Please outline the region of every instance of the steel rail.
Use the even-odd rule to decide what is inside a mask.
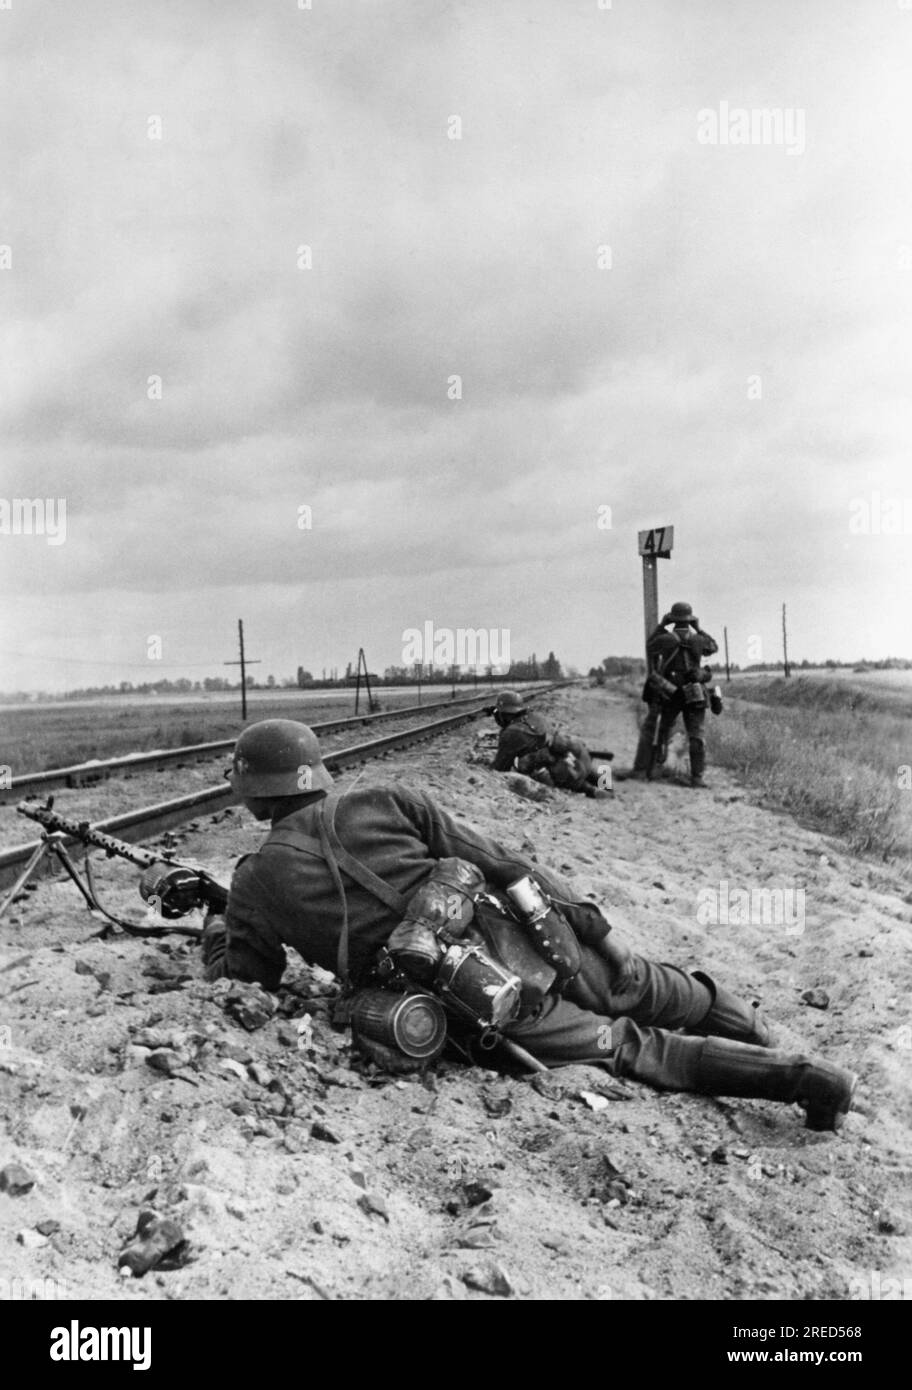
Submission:
[[[224,782],[174,799],[136,809],[103,820],[92,822],[93,828],[133,843],[156,837],[202,814],[236,804],[237,799],[228,783]],[[378,738],[327,753],[323,759],[330,771],[341,771],[399,748],[403,748],[452,730],[478,717],[482,710],[480,705],[431,722],[395,731]],[[0,890],[13,884],[25,865],[41,844],[40,839],[0,851]],[[44,877],[59,872],[60,866],[54,859],[46,858],[39,866],[36,876]],[[571,682],[557,682],[534,693],[545,694]],[[68,837],[63,843],[69,846],[81,843]]]
[[[59,787],[76,788],[91,785],[109,778],[112,774],[151,769],[193,761],[200,761],[231,751],[236,741],[236,737],[180,747],[144,751],[21,775],[12,778],[8,786],[0,786],[0,805],[20,798],[29,791],[49,791]],[[355,727],[443,709],[485,705],[493,701],[488,693],[422,705],[410,705],[373,714],[349,716],[312,725],[314,732],[319,736]],[[531,699],[555,687],[557,682],[546,686],[528,688],[524,694]]]

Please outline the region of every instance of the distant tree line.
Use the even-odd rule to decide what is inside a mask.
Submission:
[[[416,663],[410,666],[392,666],[385,668],[380,684],[388,685],[431,684],[474,684],[481,680],[490,682],[496,679],[498,683],[544,680],[558,680],[563,678],[564,671],[554,652],[550,651],[547,658],[540,662],[534,654],[524,660],[512,662],[505,672],[495,672],[495,668],[490,665],[480,669],[451,666],[436,666],[432,663]]]
[[[506,672],[498,672],[491,666],[477,670],[454,666],[436,666],[428,663],[409,666],[390,666],[381,674],[369,673],[370,683],[379,687],[399,685],[448,685],[475,686],[481,682],[498,683],[563,679],[564,669],[551,650],[545,660],[539,662],[535,654],[526,659],[511,663]],[[219,676],[195,680],[184,678],[135,683],[125,680],[118,683],[78,688],[50,698],[64,700],[74,700],[122,695],[167,695],[184,696],[193,694],[227,692],[240,689],[240,681]],[[270,673],[261,682],[249,673],[246,678],[247,690],[300,689],[332,689],[356,687],[357,675],[354,663],[349,662],[341,676],[338,668],[324,669],[319,679],[301,665],[295,675],[279,678]],[[28,701],[36,692],[13,692],[0,695],[0,699],[10,702]],[[568,675],[576,675],[574,668],[568,668]]]
[[[860,659],[853,661],[838,661],[831,659],[823,661],[810,661],[805,659],[800,662],[790,660],[789,665],[792,670],[829,669],[850,669],[854,672],[861,673],[868,671],[887,670],[912,670],[912,659],[890,658],[877,660]],[[742,667],[732,663],[730,669],[737,672],[760,671],[778,672],[783,670],[783,661],[759,662]]]
[[[881,670],[912,670],[912,659],[892,658],[878,660],[838,661],[830,659],[821,662],[804,659],[800,662],[789,661],[791,671],[850,669],[856,673]],[[645,663],[642,658],[624,657],[606,657],[599,666],[589,668],[588,678],[597,684],[603,684],[611,677],[642,677],[645,673]],[[736,663],[730,663],[730,670],[734,673],[761,672],[783,672],[783,664],[781,660],[777,662],[757,662],[742,667]],[[725,666],[719,654],[709,660],[715,670]]]
[[[589,679],[600,685],[604,684],[607,679],[615,677],[639,677],[645,675],[645,662],[642,658],[628,657],[605,657],[598,667],[591,667],[588,673]]]
[[[449,685],[474,686],[482,682],[506,684],[531,680],[556,680],[577,677],[578,671],[570,665],[565,669],[552,650],[541,663],[535,655],[511,664],[506,672],[496,672],[492,665],[478,670],[422,664],[386,667],[382,675],[370,673],[370,681],[379,687],[398,685]],[[184,695],[225,692],[240,689],[240,682],[219,676],[195,680],[184,678],[137,683],[122,681],[116,684],[84,687],[53,696],[33,691],[0,692],[0,703],[20,703],[35,699],[74,700],[122,695]],[[355,666],[350,661],[342,675],[337,668],[324,669],[319,678],[300,665],[295,675],[279,679],[270,673],[261,683],[248,673],[246,681],[248,690],[296,689],[333,689],[355,687],[356,681]],[[891,657],[878,660],[839,661],[835,660],[790,662],[792,671],[850,669],[854,672],[912,669],[912,659]],[[604,657],[599,666],[589,667],[588,678],[599,685],[613,677],[641,677],[646,667],[641,657]],[[729,666],[732,672],[782,672],[782,660]],[[724,664],[718,654],[711,663],[717,670]]]

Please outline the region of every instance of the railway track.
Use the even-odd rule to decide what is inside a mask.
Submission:
[[[114,776],[146,770],[154,770],[177,764],[203,761],[230,752],[237,739],[234,737],[210,742],[122,755],[104,760],[93,760],[70,766],[28,773],[12,778],[8,787],[0,787],[0,805],[21,800],[25,796],[65,787],[72,788],[90,786]],[[498,692],[490,691],[484,694],[421,705],[410,705],[373,714],[349,716],[312,725],[314,732],[320,736],[438,710],[479,707],[492,702]],[[548,684],[527,689],[529,699],[554,687]]]
[[[107,819],[92,822],[94,827],[132,843],[154,838],[202,814],[236,804],[237,799],[228,783],[223,783],[171,800],[140,808]],[[337,772],[361,764],[392,750],[407,747],[450,731],[478,717],[488,700],[487,696],[482,700],[465,702],[467,707],[440,719],[392,732],[377,738],[326,753],[324,760],[330,771]],[[11,886],[40,845],[39,839],[0,851],[0,891]],[[54,785],[73,785],[66,783],[38,783],[22,778],[13,780],[12,786],[21,792],[26,786],[43,791]],[[50,857],[45,857],[35,876],[49,876],[60,873],[60,865]],[[394,717],[394,712],[313,727],[317,730],[347,724]],[[535,698],[571,683],[564,680],[527,692],[528,698]],[[220,752],[233,748],[234,739],[195,747]],[[175,763],[193,749],[160,750],[175,755],[168,760]],[[111,759],[109,764],[137,766],[137,759]],[[146,763],[146,767],[155,766],[154,755],[150,754]],[[428,712],[429,705],[410,708]],[[409,711],[395,711],[399,715]]]

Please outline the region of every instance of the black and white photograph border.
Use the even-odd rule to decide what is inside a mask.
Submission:
[[[0,1298],[52,1312],[51,1360],[156,1362],[125,1306],[102,1328],[101,1305],[304,1302],[657,1302],[720,1314],[717,1359],[861,1363],[860,1308],[912,1299],[912,623],[911,359],[912,355],[911,3],[899,0],[95,0],[0,0],[2,80],[0,594]]]

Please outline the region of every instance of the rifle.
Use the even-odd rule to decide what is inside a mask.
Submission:
[[[656,718],[655,727],[650,749],[646,772],[647,780],[651,780],[657,763],[661,763],[662,721],[662,706],[659,702],[656,712]]]
[[[199,907],[215,913],[224,912],[228,901],[228,889],[199,864],[175,859],[168,851],[154,852],[129,843],[96,828],[88,822],[71,820],[53,811],[53,796],[45,804],[23,801],[17,807],[17,812],[41,825],[45,832],[41,853],[46,849],[53,850],[91,907],[132,934],[156,935],[169,931],[196,937],[201,934],[201,928],[186,926],[141,926],[115,917],[101,905],[95,887],[88,852],[89,847],[102,849],[108,857],[120,857],[142,869],[139,887],[140,896],[168,921],[183,917]],[[86,847],[86,884],[82,883],[63,843],[64,836],[79,841]],[[13,892],[18,891],[37,861],[37,854]]]
[[[676,687],[665,676],[680,647],[680,643],[663,662],[659,656],[654,670],[647,675],[647,683],[652,695],[651,706],[656,712],[655,726],[646,767],[646,778],[651,781],[657,764],[663,761],[662,719],[664,706],[667,699],[676,692]]]

